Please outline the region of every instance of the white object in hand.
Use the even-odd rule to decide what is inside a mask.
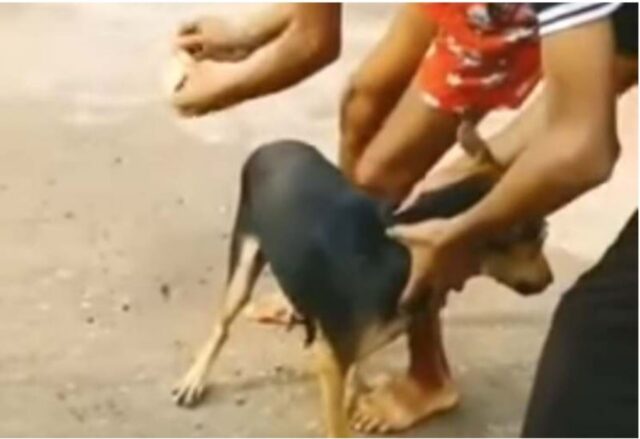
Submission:
[[[194,61],[189,54],[183,51],[175,51],[163,71],[162,78],[162,85],[164,93],[169,96],[179,90],[184,84],[186,80],[187,70],[188,65]]]

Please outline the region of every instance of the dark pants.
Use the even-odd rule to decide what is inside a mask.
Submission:
[[[615,242],[596,266],[582,276],[579,280],[563,297],[556,311],[538,368],[523,430],[523,437],[638,437],[638,229],[637,210]]]

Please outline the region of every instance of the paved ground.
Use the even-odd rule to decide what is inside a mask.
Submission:
[[[382,5],[349,5],[345,19],[346,45],[341,61],[297,89],[196,122],[179,121],[158,95],[159,72],[167,54],[167,37],[178,22],[212,5],[0,5],[0,53],[4,53],[0,78],[0,322],[0,436],[313,436],[320,435],[315,387],[307,372],[301,334],[288,334],[241,322],[214,373],[217,384],[206,406],[187,412],[171,405],[169,389],[204,336],[221,283],[239,166],[253,146],[280,136],[299,137],[314,142],[333,156],[336,142],[336,105],[347,74],[380,34],[393,7]],[[446,312],[446,340],[464,399],[460,409],[410,432],[416,436],[507,436],[517,434],[540,345],[558,294],[601,254],[636,203],[637,93],[625,98],[620,110],[624,155],[613,181],[553,218],[549,250],[558,281],[548,293],[525,300],[487,281],[474,282],[466,293],[453,298]],[[401,368],[405,360],[401,341],[374,358],[369,366],[375,371]],[[491,132],[511,115],[502,113],[482,127]],[[242,13],[251,7],[219,6],[222,13]],[[269,289],[269,278],[259,289]]]

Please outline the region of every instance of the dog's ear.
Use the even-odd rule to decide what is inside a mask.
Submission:
[[[476,129],[475,125],[471,121],[463,120],[457,130],[457,139],[461,146],[468,155],[479,163],[481,164],[488,165],[501,169],[502,165],[496,160],[487,143],[481,138]]]

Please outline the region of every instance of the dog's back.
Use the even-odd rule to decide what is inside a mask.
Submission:
[[[243,169],[242,192],[236,230],[257,237],[263,256],[270,263],[281,288],[300,313],[311,320],[311,328],[317,323],[336,350],[348,363],[358,354],[364,334],[373,328],[383,328],[398,318],[398,299],[405,285],[410,267],[409,251],[386,235],[385,228],[393,224],[418,222],[431,218],[449,218],[469,208],[489,191],[496,180],[491,175],[476,173],[437,190],[424,194],[406,210],[393,214],[392,207],[355,189],[338,170],[313,147],[298,141],[278,141],[261,147],[247,161]],[[509,274],[509,268],[517,264],[493,263],[493,269],[486,273],[498,280],[507,279],[510,285],[519,285],[503,273]],[[544,269],[536,276],[545,282],[535,282],[536,291],[546,284],[548,276],[537,276],[549,270],[543,257],[527,258],[524,262],[528,268],[539,258]],[[508,262],[512,259],[508,251],[497,252]],[[540,249],[534,245],[535,256],[540,256]]]
[[[312,147],[299,142],[284,141],[263,146],[246,163],[243,173],[243,204],[238,221],[240,226],[258,237],[262,251],[286,295],[301,313],[317,322],[325,335],[343,357],[355,355],[356,345],[366,329],[383,324],[395,317],[398,298],[408,275],[409,259],[408,251],[385,235],[389,212],[382,204],[354,189],[336,168]]]

